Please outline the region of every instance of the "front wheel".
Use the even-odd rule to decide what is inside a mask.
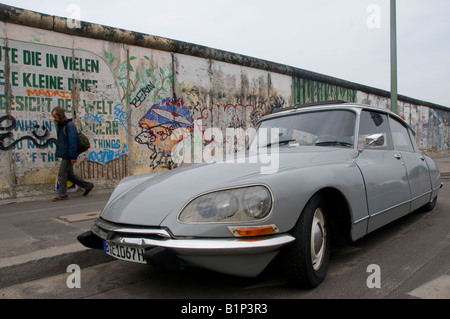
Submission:
[[[329,214],[325,199],[323,195],[319,194],[313,197],[308,203],[304,209],[296,225],[291,233],[297,240],[282,253],[282,264],[286,275],[290,283],[300,288],[314,288],[320,285],[324,281],[327,274],[329,261],[331,238],[328,218]]]

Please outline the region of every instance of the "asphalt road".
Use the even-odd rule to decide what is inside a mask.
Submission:
[[[200,269],[190,269],[180,272],[172,272],[156,269],[150,266],[133,264],[121,261],[113,261],[80,270],[80,288],[69,289],[67,285],[68,279],[71,283],[72,273],[65,273],[0,289],[0,299],[20,298],[93,299],[236,299],[245,300],[278,299],[333,299],[337,298],[354,299],[410,299],[414,298],[427,299],[450,299],[450,180],[445,180],[443,189],[435,210],[429,213],[416,212],[389,225],[349,245],[333,249],[330,267],[327,279],[321,286],[313,290],[298,290],[291,287],[280,272],[278,266],[275,262],[259,277],[251,279],[234,277]],[[377,284],[375,274],[379,274],[380,288],[369,288],[367,284]]]

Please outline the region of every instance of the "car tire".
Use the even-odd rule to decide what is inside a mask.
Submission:
[[[296,238],[295,242],[285,249],[282,254],[282,266],[289,283],[298,288],[312,289],[320,285],[325,279],[327,274],[330,252],[331,239],[328,207],[326,204],[325,197],[321,194],[317,194],[309,201],[302,212],[298,221],[291,233]]]
[[[435,207],[437,203],[438,197],[437,195],[433,200],[434,201],[429,202],[429,203],[422,207],[422,211],[426,213],[431,212]]]

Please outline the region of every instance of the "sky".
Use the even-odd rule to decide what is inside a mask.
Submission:
[[[43,13],[64,17],[79,17],[80,20],[168,38],[241,54],[279,63],[390,91],[390,0],[183,0],[95,0],[11,0],[0,3]],[[398,64],[398,94],[450,107],[450,0],[397,0]]]

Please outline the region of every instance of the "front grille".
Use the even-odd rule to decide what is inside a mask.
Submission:
[[[99,218],[94,224],[92,231],[104,239],[108,240],[112,240],[118,237],[137,238],[141,238],[159,240],[168,239],[173,238],[169,232],[169,231],[161,228],[151,227],[136,226],[132,225],[118,224],[107,221],[101,218]]]

